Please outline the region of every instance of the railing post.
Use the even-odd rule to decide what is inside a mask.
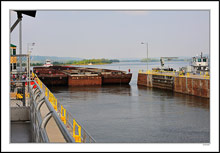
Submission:
[[[65,110],[61,104],[61,119],[64,123],[65,125],[66,123],[66,108]]]
[[[25,92],[25,82],[22,82],[22,89],[23,97],[22,102],[23,100],[23,106],[26,106],[26,101],[25,103],[26,98],[25,95],[26,97]]]
[[[81,143],[81,126],[79,126],[76,122],[74,118],[73,120],[73,137],[75,138],[75,142],[77,142]],[[76,125],[78,128],[78,136],[76,133]]]

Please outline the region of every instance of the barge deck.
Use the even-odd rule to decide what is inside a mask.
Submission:
[[[34,71],[43,82],[47,85],[58,85],[79,86],[99,86],[107,84],[129,84],[130,81],[132,76],[132,73],[126,73],[126,71],[122,71],[106,69],[90,68],[81,67],[63,66],[51,66],[49,67],[34,67],[33,69]]]

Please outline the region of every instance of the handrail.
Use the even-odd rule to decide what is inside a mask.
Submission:
[[[64,138],[67,142],[75,142],[74,140],[68,131],[63,123],[60,119],[56,112],[50,103],[46,96],[44,96],[44,100],[46,105],[50,112],[47,114],[50,114],[54,119]],[[38,91],[39,89],[40,93],[44,95],[44,93],[38,84],[34,79],[33,82],[34,80],[34,84],[30,86],[30,89],[34,89],[33,88],[36,84]],[[50,116],[46,121],[46,122],[43,127],[40,128],[44,129],[45,128],[47,123],[50,118]],[[44,136],[43,134],[45,140],[46,139],[46,143],[48,140],[48,139],[49,138],[45,138],[45,133]],[[40,119],[40,123],[42,124],[44,120]],[[33,95],[34,95],[33,90],[30,90],[32,94]],[[38,113],[37,115],[38,119],[40,116]],[[36,111],[38,111],[37,109]]]
[[[174,72],[169,71],[159,70],[160,71],[154,70],[150,70],[146,71],[141,70],[140,69],[138,73],[147,74],[158,75],[167,76],[176,77],[174,76],[179,77],[197,77],[197,75],[193,75],[187,72],[188,73],[183,73],[180,71],[176,72],[172,71]],[[202,78],[200,79],[210,79],[209,73],[206,72],[204,75],[199,74],[201,75],[198,76]]]
[[[69,125],[72,129],[71,128],[72,134],[72,138],[76,139],[75,140],[75,142],[85,142],[87,141],[86,137],[88,137],[90,143],[91,142],[96,142],[93,137],[89,134],[88,133],[82,125],[83,124],[81,124],[73,118],[73,117],[57,100],[57,99],[52,93],[42,82],[38,77],[36,74],[32,73],[32,77],[34,78],[34,76],[37,80],[36,84],[39,89],[39,86],[41,90],[45,96],[47,100],[47,104],[50,105],[51,108],[55,109],[54,113],[56,114],[64,126],[69,127]],[[76,129],[78,130],[79,127],[82,131],[81,133],[84,135],[79,134],[79,136],[74,135],[75,132],[76,134]],[[74,121],[76,122],[78,126],[78,128],[74,128]],[[74,129],[75,131],[73,131]]]

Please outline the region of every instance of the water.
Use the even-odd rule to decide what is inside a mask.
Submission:
[[[90,67],[114,69],[128,71],[129,68],[133,74],[132,79],[129,85],[111,85],[99,87],[53,87],[51,90],[58,99],[63,105],[87,130],[97,142],[102,143],[182,143],[210,143],[210,122],[209,99],[176,93],[169,91],[158,89],[154,89],[137,85],[137,81],[138,71],[142,69],[146,71],[146,63],[135,62],[137,63],[118,63],[106,65],[99,65],[85,66]],[[189,64],[186,62],[168,62],[164,64],[172,66],[176,69]],[[156,66],[160,66],[156,63],[149,63],[149,69]]]

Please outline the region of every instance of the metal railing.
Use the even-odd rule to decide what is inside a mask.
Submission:
[[[10,67],[11,75],[11,79],[13,79],[13,81],[18,80],[16,81],[20,81],[22,80],[22,76],[28,78],[29,78],[30,74],[30,55],[28,54],[20,54],[18,55],[10,55]]]
[[[209,72],[206,72],[203,74],[200,73],[200,75],[195,75],[191,73],[184,73],[180,71],[176,72],[175,71],[169,72],[171,71],[157,70],[150,70],[146,71],[142,70],[139,70],[139,73],[147,74],[158,75],[168,76],[172,76],[175,77],[173,76],[184,77],[198,77],[206,79],[210,79],[210,77]]]
[[[34,84],[33,84],[29,87],[30,89],[30,108],[32,132],[32,137],[34,142],[51,142],[49,139],[47,131],[46,132],[47,123],[53,118],[61,133],[66,142],[75,142],[74,140],[61,120],[54,109],[42,90],[35,80],[34,79]],[[47,109],[49,110],[45,116],[43,115],[42,115],[41,111],[40,111],[44,103],[45,104],[46,104]]]
[[[32,77],[35,78],[36,78],[37,86],[41,90],[45,97],[48,101],[48,105],[50,104],[51,109],[53,108],[54,111],[59,118],[62,122],[63,125],[65,126],[69,133],[75,141],[75,142],[84,143],[88,142],[90,143],[95,142],[94,138],[89,134],[88,133],[82,125],[69,113],[57,99],[53,94],[43,83],[37,76],[36,74],[32,73]]]

